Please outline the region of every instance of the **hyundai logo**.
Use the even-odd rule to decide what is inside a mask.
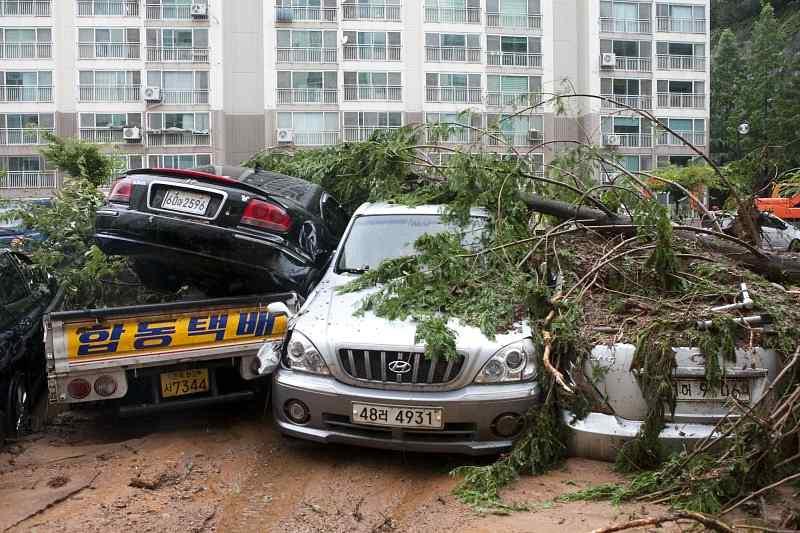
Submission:
[[[412,366],[409,362],[401,360],[391,361],[388,365],[388,369],[392,372],[399,374],[405,374],[411,371]]]

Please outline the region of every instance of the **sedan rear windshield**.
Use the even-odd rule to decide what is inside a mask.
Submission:
[[[414,244],[418,238],[425,234],[438,234],[446,232],[462,233],[462,243],[467,248],[476,247],[480,242],[486,222],[485,217],[473,217],[471,224],[464,228],[452,223],[442,221],[440,215],[418,215],[370,215],[358,217],[353,223],[352,227],[343,244],[337,265],[337,272],[362,272],[377,267],[382,261],[416,254]]]

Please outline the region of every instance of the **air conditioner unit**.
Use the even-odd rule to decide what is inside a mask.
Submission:
[[[191,6],[191,16],[197,18],[202,17],[206,17],[208,13],[208,8],[207,4],[203,3],[193,3]]]
[[[145,101],[150,102],[160,102],[161,100],[160,87],[145,87],[144,92],[143,91]]]
[[[127,127],[123,129],[123,140],[130,141],[141,140],[141,131],[139,127]]]
[[[277,140],[279,144],[286,144],[293,143],[294,137],[294,131],[291,129],[281,128],[277,130]]]
[[[616,67],[616,54],[612,53],[601,53],[601,67]]]
[[[529,145],[534,145],[540,143],[542,139],[541,132],[535,129],[531,129],[528,131],[527,138]]]
[[[618,135],[614,134],[608,134],[610,135],[606,135],[605,141],[605,145],[610,146],[619,146],[622,144],[621,139]]]

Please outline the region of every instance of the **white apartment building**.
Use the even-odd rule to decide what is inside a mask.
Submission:
[[[0,167],[6,171],[0,182],[1,196],[42,196],[58,186],[60,177],[37,155],[45,130],[102,143],[128,166],[190,167],[211,162],[238,163],[264,147],[276,145],[319,146],[368,138],[373,131],[410,124],[443,122],[461,124],[437,142],[461,149],[526,153],[537,172],[572,141],[609,145],[618,150],[627,169],[642,170],[667,162],[684,163],[693,156],[686,147],[614,102],[645,108],[700,147],[705,147],[709,116],[709,0],[21,0],[0,0]],[[566,112],[557,113],[555,104],[536,105],[556,92],[601,95],[608,99],[572,98],[564,101]],[[481,128],[492,128],[492,135],[479,135]]]

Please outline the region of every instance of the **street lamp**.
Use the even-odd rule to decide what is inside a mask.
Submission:
[[[742,155],[741,150],[741,137],[749,134],[751,128],[749,122],[743,121],[737,128],[737,158],[741,159]]]

